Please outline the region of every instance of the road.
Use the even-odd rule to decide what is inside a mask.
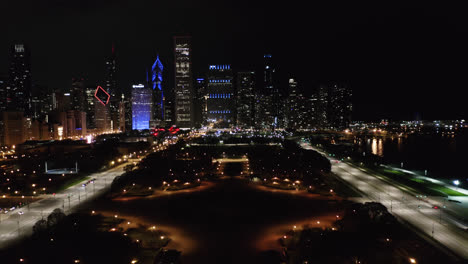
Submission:
[[[90,177],[96,179],[94,183],[89,183],[85,188],[81,185],[85,182],[81,182],[55,195],[47,195],[46,198],[34,202],[27,206],[8,213],[9,217],[2,215],[0,226],[0,248],[4,248],[25,236],[32,235],[32,228],[35,223],[42,218],[46,219],[47,217],[54,209],[59,208],[68,213],[72,212],[77,206],[84,202],[89,201],[106,191],[109,187],[115,177],[121,175],[124,167],[126,163],[103,172],[91,174]]]
[[[302,148],[314,150],[326,156],[331,161],[333,173],[360,191],[366,196],[364,200],[380,202],[384,205],[395,215],[428,236],[432,238],[456,254],[464,259],[468,259],[468,233],[465,224],[443,213],[442,209],[434,209],[427,199],[417,197],[408,191],[401,188],[397,188],[395,184],[377,176],[362,170],[347,163],[337,160],[314,148],[307,143],[301,143]]]

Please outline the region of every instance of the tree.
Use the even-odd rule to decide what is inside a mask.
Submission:
[[[47,225],[47,221],[43,219],[41,219],[34,224],[33,229],[33,233],[34,235],[38,235],[46,231],[48,226]]]
[[[60,208],[55,208],[52,213],[47,217],[47,225],[49,228],[52,227],[56,226],[57,224],[58,223],[65,218],[66,215],[64,213]]]

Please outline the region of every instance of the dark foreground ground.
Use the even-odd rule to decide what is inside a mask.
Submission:
[[[263,251],[258,248],[265,248],[262,241],[267,231],[279,226],[302,222],[312,218],[332,214],[339,209],[340,205],[333,201],[317,200],[290,194],[282,194],[258,190],[249,186],[247,180],[231,177],[221,179],[212,187],[199,192],[177,193],[152,199],[143,199],[127,201],[112,202],[103,200],[95,207],[97,211],[115,212],[122,216],[129,215],[136,217],[140,220],[162,226],[170,227],[176,230],[177,235],[174,239],[174,244],[185,248],[189,248],[188,252],[182,252],[184,263],[276,263]]]

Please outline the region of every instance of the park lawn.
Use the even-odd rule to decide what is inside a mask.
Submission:
[[[432,182],[425,180],[412,177],[412,178],[409,179],[417,183],[423,185],[428,189],[429,189],[433,190],[437,192],[443,193],[449,196],[468,196],[464,194],[454,190]]]
[[[416,178],[412,178],[409,180],[411,180],[418,183],[424,183],[425,181],[421,179]]]
[[[467,195],[451,189],[440,185],[435,184],[431,184],[434,186],[429,186],[427,187],[444,193],[449,196],[467,196]]]
[[[73,177],[66,181],[60,186],[57,188],[55,192],[59,192],[67,189],[74,185],[89,179],[91,178],[88,176],[82,175],[84,176],[81,176]]]
[[[400,176],[404,176],[407,174],[401,171],[389,169],[384,168],[386,169],[383,169],[383,171],[388,173],[395,174]]]

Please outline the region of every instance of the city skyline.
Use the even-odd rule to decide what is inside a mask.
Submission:
[[[181,3],[159,7],[167,12],[158,22],[164,23],[165,27],[157,27],[157,36],[139,38],[131,29],[142,31],[149,30],[152,23],[132,22],[131,15],[120,18],[122,2],[98,3],[85,2],[77,6],[64,3],[60,5],[47,4],[36,7],[41,10],[51,7],[48,19],[39,19],[32,27],[49,25],[46,35],[27,33],[31,20],[36,14],[20,13],[20,5],[12,3],[4,4],[13,11],[0,19],[7,21],[14,15],[24,18],[17,23],[8,25],[5,35],[7,41],[0,43],[0,61],[9,62],[9,49],[14,43],[24,42],[31,48],[33,81],[53,89],[70,87],[71,77],[82,76],[104,85],[105,68],[101,63],[110,55],[112,43],[115,44],[118,69],[116,78],[119,86],[128,87],[132,84],[144,80],[146,68],[151,66],[158,53],[163,64],[168,65],[167,86],[173,86],[173,76],[172,36],[185,34],[192,35],[193,55],[193,74],[198,77],[209,64],[229,63],[237,71],[260,71],[264,53],[272,53],[278,61],[279,78],[283,87],[287,87],[289,78],[297,79],[299,88],[307,94],[324,82],[334,81],[347,82],[355,91],[355,115],[358,120],[395,119],[439,119],[464,118],[468,113],[461,105],[462,99],[428,92],[447,86],[452,88],[455,94],[463,85],[461,74],[465,67],[448,61],[450,57],[457,58],[461,61],[468,56],[467,52],[462,48],[468,41],[463,36],[465,29],[459,26],[466,22],[456,11],[429,5],[423,7],[415,6],[400,7],[379,5],[363,6],[346,4],[335,7],[318,3],[314,12],[317,16],[309,21],[304,10],[272,6],[254,6],[250,9],[241,11],[227,4],[205,9],[189,3]],[[78,25],[69,18],[64,18],[63,25],[50,26],[49,20],[61,16],[60,12],[69,13],[71,17],[77,16],[90,18]],[[80,27],[82,39],[61,30],[64,25],[72,29]],[[178,22],[168,14],[175,14],[178,9],[186,17]],[[0,74],[7,74],[8,63],[1,63]],[[134,11],[144,11],[136,4],[128,6]],[[116,34],[116,29],[124,29],[121,35]],[[213,20],[224,22],[214,26]],[[419,29],[417,37],[410,33]],[[73,36],[75,41],[64,43]],[[433,104],[441,105],[435,110]],[[236,19],[241,14],[245,19]],[[276,19],[284,16],[284,21]],[[130,39],[140,39],[136,43]],[[64,53],[69,56],[56,56]],[[97,29],[103,29],[99,35]],[[90,23],[97,23],[95,28]],[[357,16],[349,16],[354,12]],[[182,8],[183,4],[189,9]]]
[[[447,4],[337,1],[306,2],[244,1],[55,0],[0,1],[2,31],[0,45],[0,263],[218,264],[223,263],[261,264],[354,263],[428,263],[461,264],[468,261],[468,176],[465,161],[468,156],[468,110],[464,93],[468,54],[468,19],[463,8]]]

